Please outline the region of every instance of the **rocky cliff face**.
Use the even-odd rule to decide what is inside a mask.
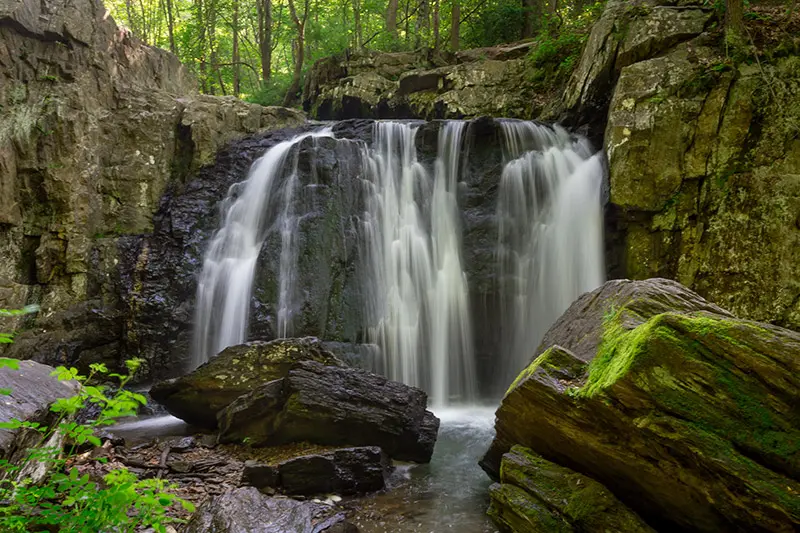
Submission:
[[[188,174],[214,158],[217,147],[235,137],[267,128],[298,124],[304,120],[298,112],[246,104],[235,99],[198,96],[190,73],[169,53],[142,44],[115,24],[99,0],[53,1],[12,0],[0,5],[0,252],[5,259],[0,265],[0,307],[15,308],[33,300],[41,303],[42,311],[31,332],[20,335],[10,350],[11,356],[44,358],[52,362],[111,359],[125,346],[125,326],[119,305],[119,262],[124,253],[124,236],[151,231],[153,215],[168,184],[180,187]]]

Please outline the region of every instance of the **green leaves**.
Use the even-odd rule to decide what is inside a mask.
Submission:
[[[111,531],[132,532],[151,526],[155,531],[166,531],[165,524],[180,521],[166,515],[171,507],[178,506],[187,511],[194,511],[194,505],[170,493],[175,487],[160,479],[139,479],[125,468],[113,470],[104,476],[102,482],[95,480],[75,466],[65,469],[66,464],[75,464],[75,446],[65,448],[60,445],[33,447],[19,465],[0,460],[0,470],[8,474],[7,480],[0,485],[0,532],[52,531],[67,532]],[[49,427],[35,422],[13,420],[0,424],[0,428],[16,430],[24,429],[41,433],[41,443],[49,442],[57,432],[71,445],[100,447],[102,443],[95,433],[103,426],[114,423],[119,417],[133,415],[147,402],[143,395],[124,389],[131,376],[142,365],[142,360],[135,360],[126,365],[131,375],[110,374],[104,364],[91,364],[89,376],[83,376],[74,368],[59,367],[51,374],[61,380],[75,380],[81,385],[77,396],[58,400],[50,409],[58,415],[58,421]],[[49,473],[42,482],[34,484],[29,478],[14,480],[25,466],[38,463],[48,466]],[[100,413],[95,420],[84,423],[76,422],[76,415],[90,404],[100,406]],[[96,374],[119,380],[120,388],[108,395],[105,387],[90,382]],[[0,367],[19,368],[18,360],[0,358]],[[88,459],[106,465],[107,458]]]
[[[13,370],[19,370],[19,360],[15,359],[5,358],[0,357],[0,368],[9,368]]]

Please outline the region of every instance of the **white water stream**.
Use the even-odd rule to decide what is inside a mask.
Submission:
[[[553,127],[519,121],[502,121],[507,161],[501,176],[497,212],[499,228],[497,252],[503,325],[508,325],[501,352],[505,358],[501,364],[504,384],[511,383],[521,369],[527,365],[547,330],[578,296],[601,285],[605,279],[603,253],[603,223],[601,199],[604,171],[602,162],[585,139],[573,136],[558,126]]]
[[[264,241],[270,232],[279,231],[281,236],[279,295],[277,329],[281,337],[288,336],[292,305],[294,263],[296,262],[296,244],[297,222],[292,212],[292,200],[297,184],[297,157],[292,158],[289,179],[283,179],[291,149],[308,137],[331,136],[331,130],[327,128],[315,132],[303,134],[274,146],[252,164],[247,180],[233,185],[222,205],[222,225],[213,237],[206,253],[196,295],[195,325],[193,343],[192,370],[227,347],[245,342],[247,337],[252,289],[256,263]]]
[[[364,231],[367,272],[367,325],[371,341],[381,347],[386,364],[384,370],[388,377],[427,390],[435,406],[473,401],[476,389],[467,282],[462,264],[460,218],[457,201],[459,164],[464,122],[446,122],[440,130],[437,156],[432,177],[417,159],[415,144],[416,126],[403,123],[375,123],[375,148],[366,150],[371,166],[368,173],[368,204],[363,226]]]

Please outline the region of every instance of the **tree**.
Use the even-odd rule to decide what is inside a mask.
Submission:
[[[744,25],[743,16],[743,0],[726,0],[725,27],[726,42],[733,44],[737,44],[741,42]]]
[[[293,48],[294,56],[294,63],[292,80],[284,98],[283,105],[288,107],[294,104],[300,90],[304,62],[305,44],[305,30],[309,9],[309,4],[310,0],[304,0],[304,7],[302,16],[299,16],[296,9],[294,0],[288,0],[290,15],[296,29],[296,37]]]
[[[233,95],[238,97],[241,93],[240,79],[241,73],[241,69],[239,45],[239,0],[232,0],[232,22],[231,26],[232,36],[232,58],[233,80]]]
[[[386,20],[385,27],[386,31],[393,39],[397,39],[397,24],[398,0],[389,0],[388,3],[386,13]]]
[[[271,0],[257,0],[256,4],[257,8],[258,29],[258,33],[257,37],[259,50],[259,57],[261,66],[262,80],[269,80],[271,76],[272,52],[272,27],[273,23],[272,16],[272,4]]]
[[[452,0],[451,11],[451,23],[450,46],[451,50],[455,52],[459,50],[460,42],[460,0]]]

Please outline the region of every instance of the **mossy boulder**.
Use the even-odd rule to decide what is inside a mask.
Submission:
[[[488,513],[501,529],[521,533],[548,533],[556,531],[569,531],[594,532],[619,531],[629,533],[641,533],[654,531],[637,515],[620,502],[610,491],[593,479],[546,460],[529,449],[519,446],[515,446],[502,457],[500,475],[501,483],[490,487],[491,504]]]
[[[225,348],[221,353],[186,376],[157,383],[150,391],[152,398],[161,404],[173,415],[197,426],[213,429],[217,426],[217,412],[241,396],[266,383],[286,376],[292,366],[301,361],[316,361],[325,365],[342,366],[342,362],[331,353],[323,349],[320,341],[312,337],[297,339],[281,339],[267,342],[257,341]]]
[[[736,319],[673,282],[657,281],[614,281],[578,299],[564,316],[549,331],[537,357],[509,390],[497,412],[496,437],[481,464],[490,474],[503,479],[502,458],[515,444],[526,446],[550,461],[573,468],[603,484],[656,529],[680,528],[691,531],[795,531],[800,525],[800,421],[800,333],[765,324]],[[658,287],[665,289],[663,297],[658,299]],[[681,304],[669,310],[670,302]]]
[[[421,390],[361,369],[342,367],[326,366],[314,361],[302,361],[293,366],[285,378],[267,383],[240,397],[218,413],[220,442],[241,442],[246,440],[251,446],[268,446],[302,442],[324,445],[378,446],[394,459],[424,463],[430,460],[438,433],[439,421],[427,408],[427,395]]]

